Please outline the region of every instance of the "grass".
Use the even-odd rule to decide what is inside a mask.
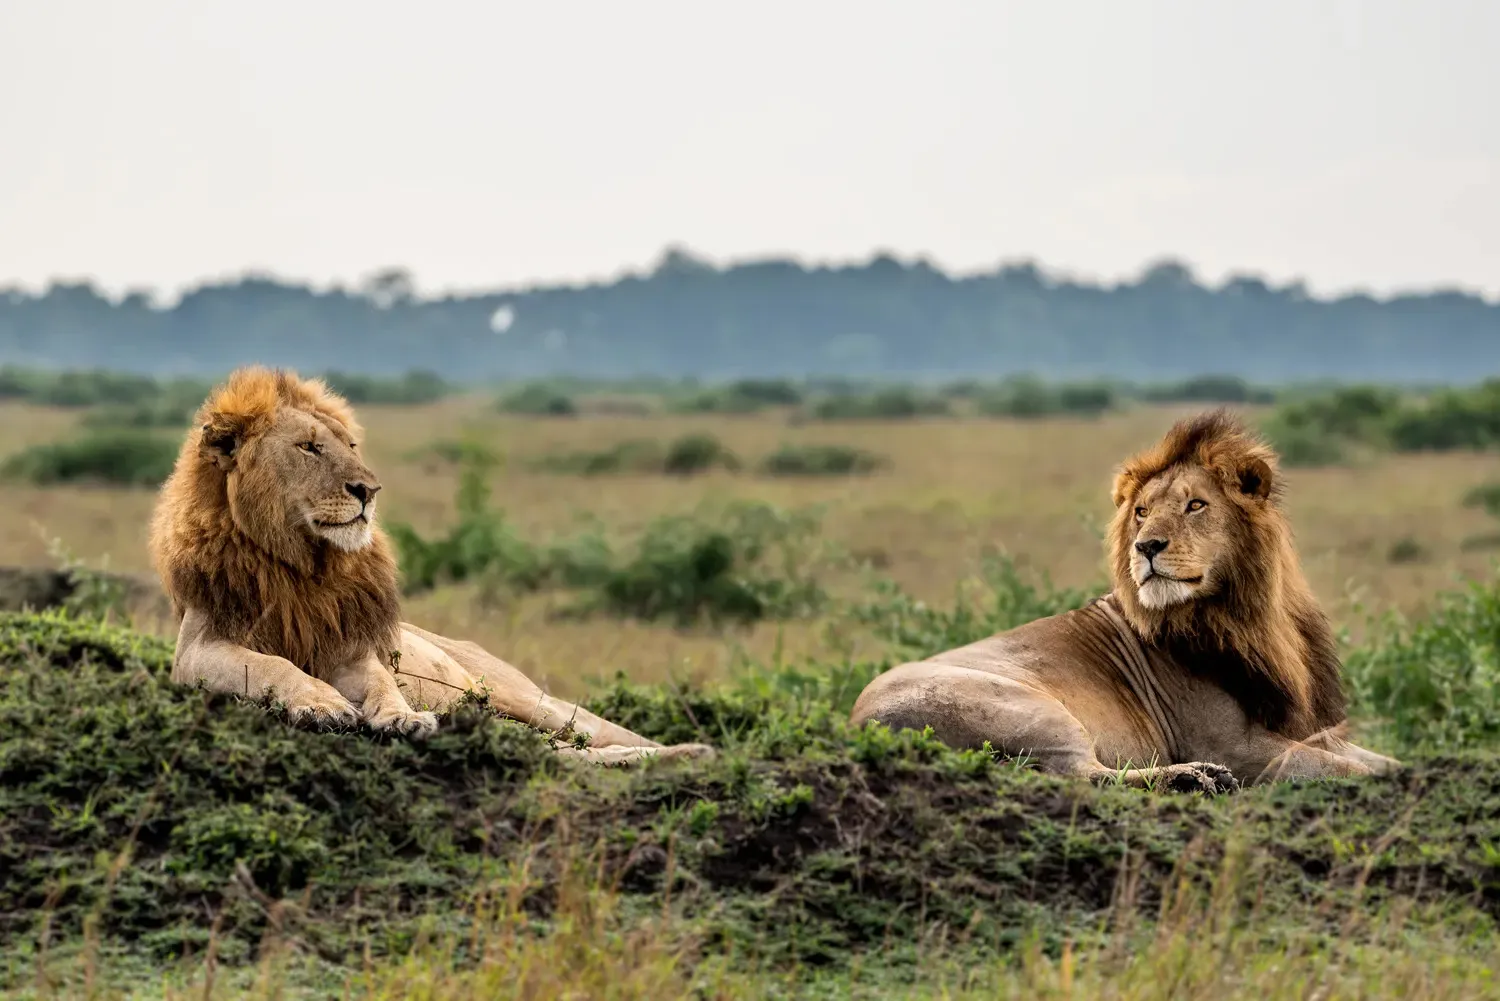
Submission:
[[[886,585],[861,607],[889,644],[886,658],[758,667],[718,686],[643,685],[617,677],[589,707],[659,740],[710,739],[724,752],[715,760],[612,772],[570,765],[547,752],[548,736],[494,716],[479,699],[458,708],[427,743],[289,725],[277,708],[169,685],[169,645],[80,615],[0,615],[0,939],[17,944],[1,971],[11,986],[54,985],[59,996],[162,979],[181,996],[205,996],[205,980],[258,997],[327,991],[361,997],[553,997],[568,989],[588,997],[1252,997],[1481,997],[1493,989],[1500,832],[1500,762],[1488,703],[1490,636],[1500,630],[1500,583],[1478,584],[1414,627],[1382,629],[1348,658],[1355,709],[1375,747],[1404,754],[1410,769],[1392,778],[1288,784],[1210,799],[1091,786],[1039,774],[1020,762],[946,748],[926,734],[846,727],[847,706],[868,678],[911,648],[964,641],[1083,600],[997,557],[979,584],[937,609]],[[1419,685],[1438,663],[1441,684]]]
[[[35,996],[472,997],[796,997],[1433,998],[1494,996],[1499,770],[1494,754],[1500,609],[1490,552],[1467,544],[1494,525],[1479,487],[1500,480],[1500,455],[1370,448],[1357,463],[1289,470],[1289,504],[1309,578],[1350,641],[1347,676],[1363,741],[1413,763],[1402,776],[1193,799],[1057,782],[1016,763],[948,751],[917,734],[852,733],[842,723],[861,686],[886,663],[1074,605],[1097,592],[1109,470],[1196,402],[1110,410],[1090,420],[860,419],[789,427],[783,414],[576,415],[571,421],[498,413],[487,399],[448,397],[430,404],[361,406],[372,461],[386,483],[381,512],[462,566],[487,545],[503,564],[510,546],[592,571],[657,568],[621,596],[691,610],[695,601],[662,598],[707,528],[741,545],[751,529],[726,522],[735,507],[767,521],[756,579],[785,588],[810,579],[825,597],[795,619],[621,618],[597,583],[497,587],[488,570],[454,582],[445,570],[406,602],[414,622],[481,642],[560,692],[659,740],[709,740],[726,750],[717,761],[605,773],[567,766],[545,753],[546,738],[469,704],[429,744],[288,727],[275,712],[168,686],[164,626],[129,633],[91,620],[116,605],[101,593],[64,616],[0,616],[0,985]],[[88,564],[142,572],[150,490],[0,481],[0,563],[53,564],[56,536]],[[601,451],[624,438],[670,439],[709,434],[738,456],[843,445],[889,459],[881,476],[625,476],[587,483],[499,457]],[[0,456],[74,439],[88,411],[0,400]],[[821,517],[788,545],[771,530],[811,510]],[[453,501],[466,475],[475,486],[471,535]]]
[[[1154,439],[1176,415],[1196,411],[1198,404],[1122,409],[1088,420],[959,419],[788,424],[784,415],[579,416],[566,420],[497,414],[488,398],[475,394],[414,406],[362,405],[369,457],[384,483],[380,510],[387,523],[408,523],[425,539],[443,538],[455,522],[454,499],[468,454],[488,456],[485,484],[519,538],[542,544],[597,531],[617,550],[626,549],[658,517],[690,515],[745,500],[784,511],[821,509],[819,541],[856,558],[819,574],[820,583],[835,598],[863,594],[862,564],[873,566],[928,604],[950,601],[956,581],[976,575],[987,547],[1007,551],[1064,586],[1091,587],[1100,579],[1101,551],[1097,531],[1109,516],[1108,474],[1125,454]],[[1488,575],[1497,552],[1474,541],[1495,534],[1495,521],[1480,508],[1463,508],[1463,495],[1480,484],[1500,480],[1500,453],[1382,453],[1355,465],[1288,470],[1288,497],[1299,545],[1313,588],[1337,622],[1362,634],[1364,605],[1419,617],[1456,578]],[[439,630],[473,637],[567,695],[583,694],[596,673],[620,668],[643,680],[721,678],[743,660],[823,658],[876,648],[868,628],[833,615],[762,622],[724,637],[602,615],[581,619],[558,616],[577,596],[552,589],[510,592],[497,602],[482,580],[471,579],[410,596],[411,615]],[[50,540],[61,537],[81,560],[128,573],[151,574],[143,531],[155,498],[151,490],[0,479],[0,565],[51,565]],[[602,482],[531,469],[529,457],[605,450],[625,438],[669,441],[694,433],[711,434],[747,464],[740,476],[720,470],[689,477],[615,475]],[[876,476],[745,476],[782,447],[840,446],[880,455],[889,463]],[[0,402],[0,461],[28,448],[77,438],[85,411]],[[1387,553],[1404,537],[1420,544],[1426,559],[1391,563]],[[430,446],[444,439],[453,446],[445,459]]]
[[[562,612],[569,618],[599,613],[650,622],[666,620],[686,629],[703,621],[713,624],[806,617],[817,612],[827,596],[807,568],[814,558],[809,543],[818,526],[813,512],[785,513],[762,504],[739,503],[707,516],[662,516],[649,524],[627,552],[620,553],[597,528],[541,543],[522,538],[500,510],[492,507],[483,464],[473,464],[467,469],[454,502],[458,518],[443,537],[425,538],[408,524],[396,523],[390,529],[400,555],[406,591],[419,593],[443,584],[479,579],[494,591],[536,591],[546,588],[580,591],[582,599]]]

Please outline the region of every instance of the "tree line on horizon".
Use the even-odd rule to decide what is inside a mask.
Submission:
[[[708,378],[841,376],[882,379],[992,377],[1028,372],[1049,379],[1118,378],[1157,382],[1223,372],[1264,383],[1327,379],[1393,382],[1471,382],[1500,369],[1500,304],[1457,289],[1376,298],[1362,293],[1318,298],[1298,282],[1278,286],[1244,275],[1210,287],[1179,261],[1159,261],[1133,281],[1108,284],[1057,277],[1030,263],[1008,264],[984,273],[956,277],[928,263],[877,255],[865,263],[822,267],[775,258],[721,267],[671,248],[651,270],[609,281],[421,298],[399,268],[378,273],[357,287],[322,290],[295,281],[254,274],[198,285],[164,308],[143,291],[113,299],[88,282],[56,281],[40,293],[0,288],[0,364],[56,369],[89,368],[171,375],[218,373],[249,362],[390,376],[419,369],[464,382],[569,375],[609,379],[643,375]]]

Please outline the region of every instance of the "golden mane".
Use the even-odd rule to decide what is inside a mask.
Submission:
[[[285,487],[276,473],[252,461],[256,450],[243,447],[271,428],[284,409],[299,410],[355,436],[361,433],[349,404],[319,379],[300,379],[294,372],[252,366],[237,370],[209,396],[196,415],[196,427],[186,435],[172,474],[160,490],[149,541],[153,564],[179,617],[189,606],[205,614],[214,637],[287,659],[320,679],[338,665],[374,652],[385,662],[400,643],[398,568],[385,534],[375,525],[371,544],[353,552],[339,550],[291,526],[281,505]],[[230,452],[240,457],[234,464],[223,459]]]
[[[1178,421],[1158,444],[1128,459],[1117,472],[1112,493],[1117,510],[1107,534],[1113,592],[1127,621],[1145,642],[1165,648],[1190,668],[1226,688],[1253,720],[1296,739],[1343,721],[1346,701],[1339,681],[1340,665],[1331,629],[1303,574],[1290,527],[1282,508],[1277,456],[1269,446],[1223,409]],[[1234,555],[1220,570],[1216,593],[1187,603],[1154,609],[1143,606],[1130,571],[1134,500],[1150,480],[1177,467],[1196,466],[1208,472],[1235,513],[1228,546]]]

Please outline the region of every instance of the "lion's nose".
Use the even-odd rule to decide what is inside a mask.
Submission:
[[[1135,542],[1135,549],[1149,560],[1153,558],[1168,547],[1170,541],[1163,539],[1147,539]]]
[[[346,482],[346,491],[353,496],[363,504],[368,504],[370,500],[381,488],[379,484],[371,484],[363,482]]]

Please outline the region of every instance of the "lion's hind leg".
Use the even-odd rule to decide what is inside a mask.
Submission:
[[[899,666],[874,680],[859,697],[850,718],[856,726],[875,720],[895,729],[920,729],[931,726],[937,738],[953,747],[978,748],[988,742],[992,749],[1013,757],[1024,757],[1043,771],[1087,779],[1098,784],[1117,782],[1135,787],[1169,789],[1175,791],[1222,791],[1238,787],[1228,767],[1201,762],[1153,767],[1108,768],[1096,756],[1096,740],[1074,714],[1056,698],[1025,683],[998,674],[950,665],[926,662]]]
[[[1079,720],[1057,699],[1022,683],[994,673],[926,662],[896,666],[873,681],[858,698],[850,717],[856,727],[875,720],[893,729],[932,729],[937,738],[952,747],[977,749],[988,742],[992,749],[1009,756],[1027,758],[1043,771],[1089,778],[1102,767],[1094,755],[1094,741]]]

